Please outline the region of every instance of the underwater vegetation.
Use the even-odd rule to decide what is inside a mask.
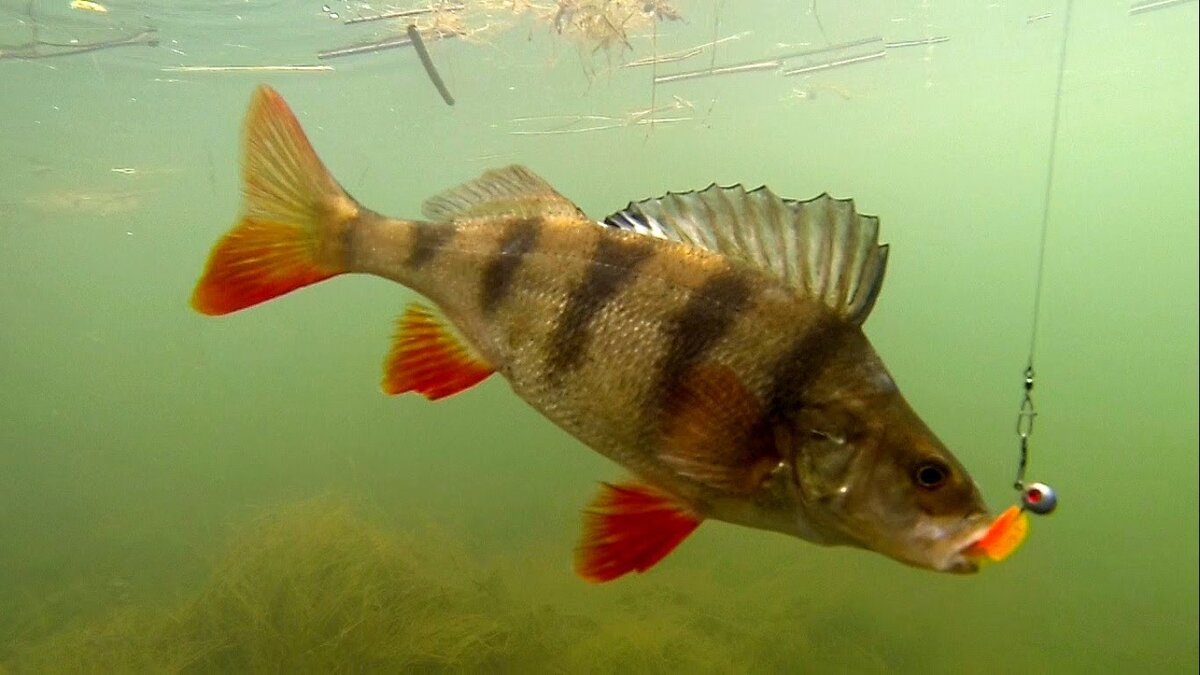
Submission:
[[[773,672],[802,662],[821,670],[885,671],[886,659],[860,646],[873,640],[824,612],[818,617],[796,599],[770,609],[717,601],[697,589],[712,582],[685,578],[638,589],[605,588],[620,597],[604,608],[562,597],[544,584],[529,584],[534,573],[473,559],[452,538],[434,533],[407,534],[389,530],[344,501],[322,499],[287,506],[265,514],[234,535],[203,586],[174,605],[122,607],[13,650],[0,672],[198,672]],[[780,640],[777,628],[786,626],[787,640]],[[830,653],[838,653],[838,663],[828,663]]]

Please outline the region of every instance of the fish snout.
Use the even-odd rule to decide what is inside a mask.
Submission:
[[[937,571],[958,574],[971,574],[979,571],[980,561],[974,554],[973,546],[988,532],[991,516],[985,512],[981,512],[966,517],[955,527],[941,536],[939,544],[934,546],[931,551],[934,555],[929,566]]]

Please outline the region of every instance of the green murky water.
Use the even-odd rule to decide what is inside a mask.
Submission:
[[[502,1],[485,17],[476,4],[444,18],[477,33],[429,45],[457,105],[445,106],[408,48],[320,62],[316,52],[403,33],[404,21],[344,25],[342,19],[372,13],[352,2],[110,2],[104,14],[56,2],[0,1],[0,672],[134,671],[889,672],[1195,672],[1197,668],[1197,3],[1132,14],[1125,0],[1076,2],[1069,44],[1045,260],[1032,477],[1054,484],[1063,502],[1008,562],[965,579],[909,569],[880,556],[708,523],[651,573],[596,587],[577,580],[570,569],[579,513],[599,481],[623,473],[531,412],[497,379],[443,402],[381,396],[376,385],[394,317],[412,295],[379,279],[343,278],[223,320],[195,316],[186,301],[210,245],[237,212],[237,130],[253,85],[268,81],[290,100],[330,168],[359,200],[387,214],[416,215],[421,199],[498,164],[526,163],[595,217],[661,192],[739,181],[802,199],[827,190],[879,215],[892,250],[886,287],[866,329],[916,408],[972,471],[994,508],[1008,504],[1017,447],[1013,429],[1028,341],[1063,12],[1063,2],[677,2],[683,21],[628,21],[582,40],[552,7],[515,19]],[[787,62],[794,68],[883,52],[882,56],[785,78],[775,70],[652,84],[652,68],[622,65],[733,36],[713,50],[656,68],[659,76],[876,37],[873,43]],[[334,71],[181,72],[173,67],[329,64]],[[128,39],[157,41],[67,54],[85,45]],[[884,44],[943,37],[948,41],[907,47]]]

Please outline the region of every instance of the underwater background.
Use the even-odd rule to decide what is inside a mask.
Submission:
[[[488,671],[533,672],[1195,673],[1198,667],[1197,2],[1077,1],[1071,18],[1045,248],[1030,477],[1054,485],[1062,502],[1009,560],[966,578],[911,569],[874,553],[817,546],[771,533],[709,522],[649,573],[591,586],[571,572],[581,512],[601,480],[620,480],[623,471],[535,414],[498,377],[444,402],[381,395],[377,387],[395,316],[414,295],[382,279],[344,277],[228,318],[198,316],[187,304],[212,242],[231,225],[239,205],[238,142],[243,112],[256,83],[269,82],[289,100],[325,162],[353,196],[382,213],[415,217],[424,198],[502,164],[525,163],[595,218],[637,199],[719,183],[766,184],[783,197],[808,198],[826,191],[882,218],[881,240],[892,245],[886,283],[866,331],[915,408],[971,471],[994,510],[1012,504],[1021,380],[1029,350],[1065,2],[870,1],[440,2],[439,11],[382,21],[345,22],[427,3],[119,1],[95,3],[0,1],[0,672]],[[409,22],[446,35],[427,46],[457,104],[445,105],[410,47],[318,59],[319,52],[402,37]],[[778,58],[782,66],[677,81],[664,75]],[[328,66],[324,69],[227,70],[220,66]]]

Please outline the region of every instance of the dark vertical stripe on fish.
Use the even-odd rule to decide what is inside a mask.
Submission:
[[[764,415],[768,421],[776,420],[803,407],[805,395],[821,368],[829,364],[831,357],[839,345],[843,344],[844,327],[834,322],[825,322],[795,338],[792,344],[778,359],[770,371],[771,381],[766,393]]]
[[[746,307],[751,296],[751,284],[736,270],[725,270],[714,275],[695,291],[669,324],[666,331],[667,352],[660,366],[659,381],[654,393],[659,397],[661,406],[666,409],[688,370],[702,360],[709,349],[713,346],[732,328],[739,313]]]
[[[548,374],[552,377],[561,377],[567,371],[577,366],[585,353],[591,325],[597,315],[635,275],[637,268],[654,253],[653,242],[643,237],[626,237],[609,231],[597,230],[599,235],[584,278],[572,291],[551,333],[548,345]]]
[[[513,280],[526,255],[535,247],[543,224],[540,218],[518,220],[509,224],[501,237],[498,250],[486,263],[481,278],[480,301],[483,312],[488,315],[496,310],[509,291]]]
[[[417,270],[429,263],[453,237],[456,232],[455,225],[448,223],[416,222],[415,226],[412,244],[405,264],[411,269]]]

